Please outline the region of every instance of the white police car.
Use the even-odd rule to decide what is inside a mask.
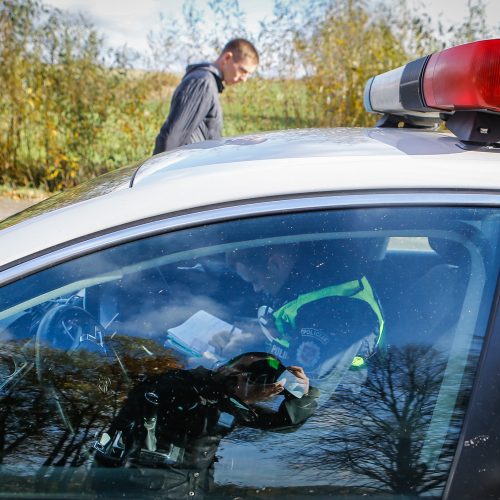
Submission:
[[[291,130],[192,144],[111,173],[45,201],[0,223],[0,498],[93,498],[102,494],[93,479],[96,450],[113,438],[113,452],[125,458],[103,472],[117,497],[134,497],[120,474],[143,474],[185,470],[187,464],[151,442],[166,442],[189,455],[206,453],[193,444],[203,433],[189,416],[148,440],[148,450],[166,461],[146,468],[137,458],[142,441],[134,449],[110,430],[131,390],[146,379],[170,370],[194,370],[211,356],[223,363],[225,358],[212,347],[211,339],[227,327],[233,340],[251,337],[253,344],[241,343],[241,354],[253,349],[267,353],[276,335],[262,330],[261,306],[305,300],[304,287],[312,293],[364,278],[370,285],[381,312],[371,345],[356,333],[360,319],[343,305],[341,292],[285,338],[297,350],[282,363],[300,365],[319,393],[312,416],[281,433],[240,425],[236,414],[229,418],[231,429],[203,462],[199,455],[184,494],[196,497],[209,489],[216,498],[304,496],[474,498],[499,498],[500,328],[498,284],[500,261],[500,39],[470,43],[437,53],[369,80],[365,93],[366,109],[384,114],[377,127],[368,129]],[[228,254],[291,247],[299,253],[280,291],[262,288],[228,263]],[[147,483],[139,497],[167,496],[175,485]],[[272,415],[283,395],[262,402]],[[214,478],[201,486],[193,483],[207,469]],[[432,128],[441,118],[455,135]],[[366,345],[361,366],[355,367],[362,345]],[[274,269],[268,268],[264,279],[272,282]]]

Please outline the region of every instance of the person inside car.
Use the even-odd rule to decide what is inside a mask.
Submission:
[[[384,329],[384,319],[381,307],[367,277],[342,268],[335,260],[329,271],[319,262],[311,257],[310,248],[299,244],[283,244],[264,247],[233,250],[226,255],[227,264],[245,281],[251,284],[255,292],[260,293],[266,302],[258,311],[261,330],[234,335],[229,332],[221,332],[209,340],[219,358],[227,358],[252,349],[267,351],[290,364],[302,366],[312,378],[321,377],[338,365],[340,357],[350,358],[350,369],[365,368],[367,359],[381,345]]]

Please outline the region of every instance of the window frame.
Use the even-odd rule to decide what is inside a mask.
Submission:
[[[492,194],[460,193],[445,191],[427,192],[343,194],[318,196],[311,195],[264,201],[244,202],[228,206],[208,207],[180,214],[166,214],[161,219],[157,217],[136,222],[126,227],[111,228],[105,233],[87,235],[85,239],[69,243],[65,246],[49,249],[44,253],[0,271],[0,287],[61,263],[98,251],[125,243],[160,234],[198,226],[204,224],[269,215],[330,209],[400,207],[490,207],[495,208],[500,207],[500,197]],[[495,429],[487,418],[500,408],[500,391],[492,398],[492,387],[500,388],[500,373],[497,368],[500,348],[500,284],[498,280],[491,309],[488,313],[489,320],[473,386],[452,465],[443,495],[443,499],[464,497],[488,493],[481,490],[481,470],[493,469],[496,446],[500,439],[500,429]],[[488,440],[477,447],[469,445],[472,438],[488,435]]]
[[[389,192],[332,195],[308,194],[298,197],[279,198],[266,201],[256,200],[252,203],[247,200],[229,205],[224,204],[220,206],[195,208],[185,213],[173,213],[134,222],[124,226],[110,228],[106,231],[90,234],[83,238],[47,249],[41,254],[33,254],[23,258],[21,262],[16,261],[0,267],[0,287],[29,275],[69,260],[124,243],[163,233],[171,232],[204,224],[227,221],[232,219],[317,210],[351,208],[412,207],[447,206],[478,207],[500,207],[500,197],[489,193],[460,193],[445,191],[421,192],[409,191],[405,193],[387,193]]]

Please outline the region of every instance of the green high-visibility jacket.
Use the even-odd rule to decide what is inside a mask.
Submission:
[[[367,278],[363,278],[339,284],[330,286],[299,295],[297,298],[287,303],[273,313],[276,328],[281,338],[274,340],[286,348],[290,347],[289,336],[289,332],[295,330],[297,317],[301,308],[313,302],[327,298],[336,297],[343,297],[350,300],[359,300],[365,302],[369,306],[376,316],[378,320],[378,335],[375,344],[376,347],[380,346],[383,341],[385,326],[382,310],[380,305]],[[352,368],[361,368],[365,366],[366,360],[361,356],[357,356],[353,359]]]

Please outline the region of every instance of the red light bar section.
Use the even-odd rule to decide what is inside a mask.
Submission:
[[[428,107],[451,111],[456,110],[476,110],[485,109],[500,112],[500,39],[493,39],[474,42],[458,46],[433,54],[428,61],[423,78],[423,91],[425,102]]]

